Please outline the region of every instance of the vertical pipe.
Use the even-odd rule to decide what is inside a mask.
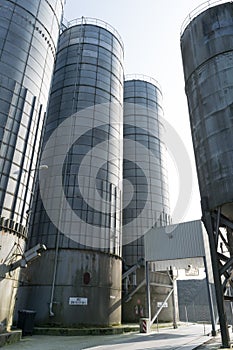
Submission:
[[[178,328],[177,323],[177,293],[177,289],[176,282],[174,278],[174,275],[172,267],[170,270],[171,280],[172,278],[173,291],[172,296],[173,312],[173,328],[176,329]]]
[[[149,272],[150,274],[149,267],[149,261],[146,261],[146,294],[147,310],[147,316],[149,319],[151,323],[151,307],[150,290],[150,277]]]
[[[185,310],[185,317],[187,323],[188,321],[188,316],[187,309],[186,305],[184,306]]]
[[[207,288],[207,292],[209,304],[210,313],[212,329],[212,336],[216,336],[217,332],[216,334],[215,319],[213,304],[212,293],[209,281],[209,275],[207,267],[206,259],[205,255],[203,258],[204,264],[206,275]]]

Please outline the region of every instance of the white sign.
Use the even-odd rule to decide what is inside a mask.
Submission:
[[[186,269],[185,270],[185,275],[188,276],[198,276],[199,274],[199,269],[190,265],[190,267]]]
[[[70,297],[69,300],[69,305],[88,305],[88,298],[78,297]]]
[[[168,307],[168,303],[166,302],[165,301],[164,305],[163,302],[157,302],[157,308],[160,308],[162,306],[163,303],[163,307],[163,308],[167,308]]]

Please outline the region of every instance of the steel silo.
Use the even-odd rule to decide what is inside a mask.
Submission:
[[[126,264],[133,265],[137,263],[144,255],[143,236],[152,226],[164,226],[170,222],[170,215],[166,158],[166,146],[163,139],[164,128],[163,121],[162,98],[161,90],[157,82],[149,77],[136,75],[134,80],[129,74],[129,80],[125,80],[124,85],[124,157],[123,174],[125,182],[123,189],[123,203],[124,207],[123,212],[123,254]],[[143,209],[149,204],[146,210]]]
[[[233,101],[232,92],[233,81],[232,77],[233,63],[232,65],[233,49],[233,42],[232,38],[233,28],[232,12],[233,8],[232,3],[225,3],[220,5],[212,7],[195,17],[186,27],[181,37],[181,46],[185,79],[185,88],[188,100],[191,126],[201,197],[207,201],[209,209],[213,210],[221,206],[221,210],[224,215],[232,220],[233,216],[232,206],[233,198],[232,176],[233,170],[232,153],[232,128],[233,124],[232,113],[232,105]]]
[[[121,322],[121,308],[119,302],[121,298],[121,192],[122,170],[123,108],[123,45],[119,34],[107,23],[93,19],[82,18],[68,23],[60,35],[47,118],[42,156],[43,163],[49,164],[48,172],[40,177],[40,194],[35,204],[33,215],[30,246],[40,241],[48,247],[47,251],[33,269],[32,287],[24,288],[24,293],[29,293],[27,307],[33,307],[37,312],[36,322],[40,324],[49,323],[64,325],[95,324],[103,325]],[[40,269],[40,275],[36,277],[36,269]]]
[[[229,336],[224,304],[224,300],[232,300],[226,295],[228,282],[231,286],[231,276],[233,248],[232,232],[233,208],[233,187],[232,183],[233,165],[233,119],[232,114],[233,96],[232,92],[233,88],[233,2],[215,1],[209,1],[188,16],[181,31],[181,45],[185,82],[185,87],[188,103],[192,135],[202,206],[203,220],[209,236],[219,317],[221,329],[223,347],[229,347]]]
[[[27,236],[27,220],[30,209],[34,178],[38,164],[41,137],[52,75],[63,8],[63,0],[21,1],[13,1],[0,0],[0,116],[1,120],[0,133],[0,212],[1,219],[0,258],[4,268],[1,275],[0,298],[0,322],[3,326],[10,325],[13,311],[18,278],[18,269],[8,275],[8,268],[24,253],[24,243]]]
[[[135,322],[140,317],[145,316],[145,291],[143,284],[145,274],[144,265],[144,234],[152,227],[158,227],[170,224],[170,215],[168,185],[166,158],[166,146],[164,140],[164,129],[161,88],[156,80],[142,75],[128,75],[124,83],[124,149],[123,176],[124,180],[123,191],[123,226],[122,231],[124,271],[124,293],[123,301],[128,302],[123,304],[123,320],[127,322]],[[153,281],[158,283],[170,284],[168,274],[163,275],[153,274]],[[164,288],[160,288],[159,294],[164,296],[167,292]],[[164,314],[164,321],[172,320],[172,316]],[[154,294],[159,291],[154,288],[153,291]],[[128,271],[133,271],[128,276]],[[136,287],[137,293],[133,293]]]

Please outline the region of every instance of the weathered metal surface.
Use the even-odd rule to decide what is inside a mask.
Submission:
[[[233,220],[233,184],[232,180],[233,168],[233,144],[232,140],[233,134],[233,54],[233,4],[229,2],[211,8],[194,18],[185,29],[181,38],[181,44],[185,81],[185,86],[188,102],[192,135],[201,197],[207,204],[211,211],[220,205],[222,208],[222,214]]]
[[[137,271],[137,277],[138,285],[140,284],[139,281],[144,281],[144,285],[133,295],[131,299],[123,303],[122,308],[122,318],[124,322],[129,322],[138,323],[141,317],[147,317],[147,310],[146,291],[145,270],[146,269],[142,268]],[[150,284],[151,298],[151,312],[154,316],[157,310],[157,303],[164,301],[167,295],[170,291],[172,287],[171,281],[166,271],[162,272],[150,272],[150,278],[151,286]],[[159,316],[159,321],[164,322],[172,322],[173,316],[173,307],[172,298],[169,298],[168,303],[168,307],[163,308]],[[131,286],[131,287],[133,291],[133,286]]]
[[[210,281],[213,282],[213,277],[208,236],[203,224],[199,219],[195,221],[187,222],[179,224],[169,225],[165,227],[151,229],[144,237],[145,251],[145,260],[153,262],[154,270],[164,270],[173,265],[176,269],[187,269],[188,265],[194,266],[197,268],[203,268],[204,264],[203,257],[206,257],[206,263]]]
[[[44,177],[40,182],[40,194],[43,201],[43,209],[41,210],[42,201],[39,196],[34,216],[32,235],[32,241],[36,242],[42,235],[43,243],[50,248],[56,247],[57,227],[63,234],[60,238],[59,247],[68,248],[77,248],[79,243],[83,246],[87,246],[120,255],[121,251],[121,204],[122,156],[121,147],[123,128],[123,49],[117,38],[110,32],[101,26],[90,24],[83,18],[83,23],[68,28],[60,35],[49,104],[44,140],[44,145],[50,144],[43,152],[42,159],[49,167]],[[59,131],[64,132],[60,138]]]
[[[153,228],[144,236],[145,252],[145,259],[148,261],[163,261],[180,259],[195,258],[200,258],[205,256],[205,243],[204,241],[208,242],[208,237],[206,233],[203,228],[201,221],[197,220],[198,221],[185,222],[185,223],[170,225],[166,227],[157,228]]]
[[[45,244],[48,250],[25,276],[30,285],[22,287],[22,296],[25,300],[24,307],[33,308],[37,311],[36,324],[54,324],[66,326],[91,325],[105,325],[121,323],[121,196],[122,162],[121,144],[123,133],[123,49],[118,37],[99,23],[94,25],[83,18],[81,22],[64,30],[60,36],[48,111],[44,142],[45,146],[42,157],[49,166],[46,176],[40,182],[40,196],[36,204],[31,233],[30,246],[39,242]],[[59,137],[59,130],[63,133],[63,137]],[[69,304],[69,300],[74,302]]]
[[[0,247],[0,322],[6,327],[10,327],[18,284],[19,269],[10,273],[5,272],[9,263],[14,262],[23,253],[25,237],[27,233],[28,210],[30,210],[35,174],[35,169],[38,163],[43,125],[48,99],[49,90],[52,76],[57,42],[59,34],[60,22],[63,10],[63,0],[46,0],[30,2],[26,0],[16,1],[10,1],[0,0],[0,83],[1,87],[0,98],[1,122],[0,131]]]
[[[23,271],[22,280],[24,287],[20,289],[15,315],[17,318],[17,310],[23,308],[36,310],[35,324],[40,325],[47,324],[61,326],[70,326],[76,327],[83,324],[90,325],[108,325],[120,323],[121,317],[121,260],[120,258],[101,253],[82,250],[61,249],[59,253],[59,259],[57,268],[58,272],[55,284],[55,290],[53,306],[54,316],[49,317],[49,306],[50,300],[51,282],[53,275],[53,264],[55,256],[55,250],[49,250],[44,253],[42,258],[37,260],[27,269]],[[70,304],[69,299],[78,297],[87,299],[87,303],[79,304]],[[86,281],[85,276],[88,272],[90,278]]]
[[[138,264],[138,268],[136,272],[136,286],[130,286],[129,296],[133,293],[131,300],[123,304],[123,322],[134,322],[140,317],[145,317],[146,313],[146,302],[145,285],[141,286],[145,277],[143,264],[144,252],[144,241],[143,236],[150,227],[165,225],[170,222],[170,216],[169,199],[167,179],[167,172],[165,160],[166,146],[163,139],[163,126],[162,94],[159,85],[153,78],[138,75],[140,76],[128,76],[124,83],[124,155],[123,172],[124,180],[123,195],[123,229],[122,233],[123,241],[123,257],[126,271],[133,265]],[[167,288],[153,286],[151,292],[152,298],[151,302],[153,314],[156,312],[156,301],[162,301],[167,293]],[[171,308],[162,311],[161,319],[171,322],[172,316],[172,312]],[[131,241],[124,244],[127,237],[131,237]],[[124,298],[127,298],[127,291],[124,291]],[[132,161],[132,155],[135,155],[135,161]],[[136,303],[140,300],[140,304]]]
[[[218,267],[222,263],[218,253],[218,239],[221,234],[219,230],[222,216],[233,221],[233,184],[232,180],[233,168],[233,144],[232,140],[233,132],[233,117],[232,113],[233,97],[233,4],[229,2],[211,8],[194,18],[186,28],[181,38],[181,46],[183,61],[186,93],[188,100],[191,128],[202,204],[203,220],[209,237],[211,257],[216,296],[223,347],[229,347],[230,340],[225,311],[224,296],[225,285],[230,277],[228,271],[223,272],[226,279],[224,283]],[[230,238],[225,248],[231,253],[232,248]],[[212,214],[214,210],[219,210],[216,218]],[[228,262],[225,267],[229,267]]]
[[[18,282],[19,274],[20,270],[18,269],[12,272],[9,272],[11,264],[18,260],[24,250],[25,240],[13,234],[6,230],[2,230],[0,233],[0,320],[1,330],[7,329],[9,330],[12,323],[12,319],[14,311],[15,301],[17,289],[19,281]]]
[[[131,80],[125,80],[124,85],[124,155],[123,172],[124,180],[123,195],[123,245],[125,236],[131,237],[131,241],[123,246],[123,257],[126,264],[130,266],[135,264],[144,257],[144,246],[142,236],[147,232],[150,227],[165,225],[170,222],[169,196],[168,191],[166,160],[166,146],[163,139],[163,126],[162,93],[153,78],[147,79],[143,76],[132,79],[130,75]],[[133,153],[135,156],[135,161],[131,161]]]

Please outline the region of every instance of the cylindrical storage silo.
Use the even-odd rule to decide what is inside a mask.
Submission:
[[[157,82],[151,78],[136,76],[135,79],[125,80],[124,85],[124,154],[123,173],[124,179],[123,196],[123,255],[126,265],[132,265],[137,264],[144,256],[143,235],[153,226],[163,226],[169,224],[170,220],[168,185],[166,161],[166,146],[163,140],[164,127],[163,123],[162,94]]]
[[[53,82],[52,86],[41,162],[49,165],[48,171],[40,176],[40,194],[36,202],[33,214],[30,247],[39,242],[47,245],[47,251],[34,265],[26,276],[26,280],[31,275],[29,285],[23,288],[27,297],[26,307],[36,309],[36,324],[54,324],[66,326],[89,325],[104,325],[121,323],[121,221],[122,148],[123,130],[123,45],[117,32],[107,24],[101,21],[84,18],[70,23],[60,36]],[[40,274],[35,273],[39,270]]]
[[[122,232],[123,250],[124,272],[130,271],[130,268],[136,267],[132,274],[127,277],[123,282],[124,290],[124,298],[127,302],[123,304],[123,320],[127,322],[135,322],[140,317],[145,317],[145,284],[137,291],[129,301],[127,297],[136,288],[142,283],[145,277],[144,264],[144,234],[152,227],[158,227],[166,225],[170,223],[170,215],[168,185],[166,161],[166,146],[163,139],[164,129],[162,102],[162,95],[161,90],[157,82],[152,78],[138,75],[134,76],[129,75],[124,83],[124,150],[123,175],[124,179],[123,192],[123,227]],[[165,285],[171,283],[167,274],[162,277]],[[152,274],[151,278],[155,283],[158,278],[161,280],[161,275]],[[160,291],[161,296],[167,292],[166,290]],[[152,304],[152,308],[156,310],[156,306]]]
[[[188,102],[193,142],[201,197],[208,209],[211,210],[221,207],[221,213],[225,216],[232,220],[233,218],[233,184],[232,180],[233,168],[233,146],[232,137],[233,119],[232,115],[233,97],[233,10],[233,4],[229,2],[208,9],[195,17],[186,27],[181,36],[181,46],[185,80],[185,86]]]
[[[22,256],[24,249],[24,244],[27,233],[27,220],[30,209],[34,178],[38,161],[42,131],[52,75],[63,7],[63,0],[21,1],[14,1],[0,0],[0,109],[1,113],[0,140],[0,225],[1,232],[0,241],[0,259],[2,263],[0,291],[0,322],[5,326],[11,324],[14,302],[18,281],[18,269],[9,274],[9,266]]]

